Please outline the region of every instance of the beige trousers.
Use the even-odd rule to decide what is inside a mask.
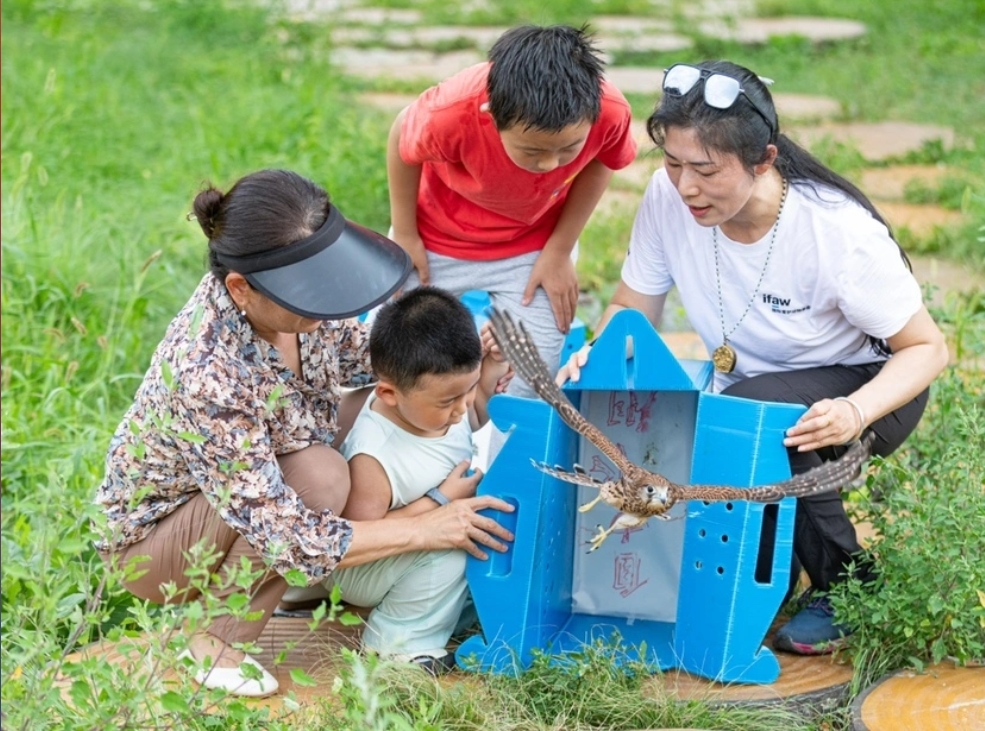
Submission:
[[[191,585],[186,572],[192,567],[187,551],[204,539],[211,540],[216,558],[208,570],[219,577],[219,583],[210,592],[221,601],[243,589],[235,586],[222,588],[229,571],[237,571],[244,556],[254,571],[265,571],[250,589],[249,611],[262,613],[259,619],[248,621],[228,616],[219,617],[207,628],[208,632],[228,643],[256,641],[287,588],[286,580],[267,566],[242,535],[223,520],[201,492],[160,521],[144,539],[113,554],[104,554],[103,559],[121,566],[140,557],[137,567],[143,574],[123,585],[136,596],[157,603],[165,603],[167,599],[162,591],[162,586],[173,582],[179,591],[169,602],[180,603],[199,599],[199,591]],[[341,513],[348,495],[349,482],[347,464],[339,452],[325,445],[315,445],[294,453],[278,457],[285,481],[295,490],[306,507],[317,512],[330,508],[336,515]]]

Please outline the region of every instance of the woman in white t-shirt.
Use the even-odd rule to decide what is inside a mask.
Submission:
[[[648,133],[664,154],[664,167],[654,174],[638,210],[620,284],[595,331],[600,332],[615,312],[628,307],[644,312],[655,326],[659,323],[668,291],[676,285],[691,324],[703,340],[715,364],[715,391],[765,401],[803,404],[810,407],[785,437],[795,475],[842,454],[846,445],[870,429],[875,435],[874,453],[885,455],[896,449],[915,428],[927,402],[929,385],[949,359],[944,338],[926,309],[906,257],[872,203],[858,189],[780,133],[777,115],[765,80],[735,64],[719,61],[694,65],[676,64],[665,73],[662,98],[647,123]],[[845,577],[846,566],[861,549],[838,492],[798,500],[794,550],[816,590],[824,591]],[[827,598],[814,595],[773,641],[779,649],[806,654],[829,651],[850,629],[834,623]],[[574,356],[558,377],[576,379],[589,354],[587,347]],[[860,569],[861,579],[871,578],[869,569]]]

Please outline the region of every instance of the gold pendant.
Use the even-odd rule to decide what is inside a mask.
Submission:
[[[735,366],[737,358],[735,350],[727,343],[723,343],[722,345],[715,349],[712,355],[712,360],[717,371],[724,373],[728,373],[732,372]]]

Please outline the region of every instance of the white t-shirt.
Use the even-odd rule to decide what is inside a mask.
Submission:
[[[854,365],[874,362],[886,358],[871,347],[868,336],[882,339],[898,333],[923,304],[920,288],[885,227],[853,200],[832,188],[821,188],[819,197],[807,185],[791,185],[776,233],[776,241],[758,292],[755,288],[765,265],[772,231],[753,244],[740,244],[717,232],[725,334],[738,355],[735,369],[731,374],[715,373],[716,392],[736,381],[764,373],[795,370],[839,364]],[[635,219],[629,250],[622,269],[622,280],[637,293],[659,296],[677,285],[688,319],[710,353],[724,342],[712,229],[696,223],[663,168],[650,181]]]
[[[404,506],[422,497],[430,489],[439,486],[458,463],[472,458],[472,430],[467,416],[459,423],[451,426],[443,437],[423,437],[411,434],[401,428],[384,416],[370,409],[371,405],[377,398],[372,392],[339,450],[348,461],[357,454],[365,454],[377,460],[387,474],[391,489],[391,510]]]

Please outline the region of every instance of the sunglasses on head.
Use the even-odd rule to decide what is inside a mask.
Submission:
[[[704,100],[707,105],[719,109],[727,109],[733,106],[740,95],[744,96],[766,123],[772,136],[777,131],[769,116],[760,106],[742,87],[738,80],[724,74],[710,71],[686,64],[676,64],[665,70],[662,87],[664,92],[676,96],[684,96],[700,82],[704,80]],[[773,83],[768,79],[762,79],[765,84]]]

